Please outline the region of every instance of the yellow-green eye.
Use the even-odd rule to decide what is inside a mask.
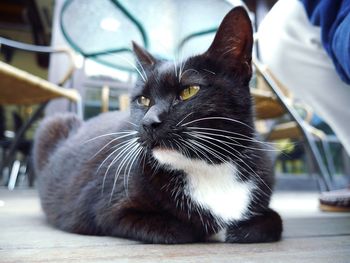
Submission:
[[[145,107],[149,107],[150,105],[150,99],[146,97],[142,96],[140,96],[139,98],[138,96],[137,102],[138,104]]]
[[[187,100],[191,98],[192,97],[197,94],[200,89],[200,86],[198,85],[192,85],[187,88],[181,91],[180,95],[180,99],[183,100]]]

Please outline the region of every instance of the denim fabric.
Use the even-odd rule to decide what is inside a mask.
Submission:
[[[348,84],[350,84],[350,0],[301,0],[306,10],[308,16],[312,24],[321,27],[321,36],[323,45],[330,57],[331,57],[336,69],[342,80]]]

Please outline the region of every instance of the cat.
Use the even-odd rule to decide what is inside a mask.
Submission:
[[[255,134],[249,83],[252,73],[251,59],[253,40],[251,22],[244,7],[236,7],[225,16],[210,47],[205,53],[191,57],[179,64],[156,58],[134,42],[133,49],[140,66],[138,70],[141,75],[131,93],[130,113],[113,112],[105,113],[84,122],[72,114],[57,115],[43,120],[36,134],[34,149],[35,170],[38,176],[38,186],[42,207],[49,223],[62,230],[87,235],[106,235],[132,239],[148,243],[162,243],[169,244],[214,241],[245,243],[278,241],[281,237],[282,223],[279,214],[268,207],[273,185],[273,169],[264,149],[264,144],[256,139]]]

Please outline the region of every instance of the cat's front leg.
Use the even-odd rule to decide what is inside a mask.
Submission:
[[[128,210],[118,215],[116,222],[115,227],[112,231],[113,236],[129,238],[147,243],[164,244],[168,244],[191,243],[200,241],[202,239],[200,234],[192,227],[180,221],[172,216],[165,214],[150,212],[130,211]]]
[[[278,213],[277,213],[271,209],[266,210],[246,220],[233,223],[228,227],[226,234],[226,242],[231,243],[253,243],[268,242],[272,242],[280,240],[283,227],[282,226],[282,221]]]

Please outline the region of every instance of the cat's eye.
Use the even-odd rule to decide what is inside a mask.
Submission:
[[[180,95],[180,99],[184,101],[184,100],[188,100],[189,99],[195,95],[197,94],[200,89],[200,86],[198,85],[191,85],[189,86],[185,89],[181,91]]]
[[[150,105],[150,99],[144,96],[139,96],[137,99],[138,106],[139,105],[146,107],[149,107]]]

